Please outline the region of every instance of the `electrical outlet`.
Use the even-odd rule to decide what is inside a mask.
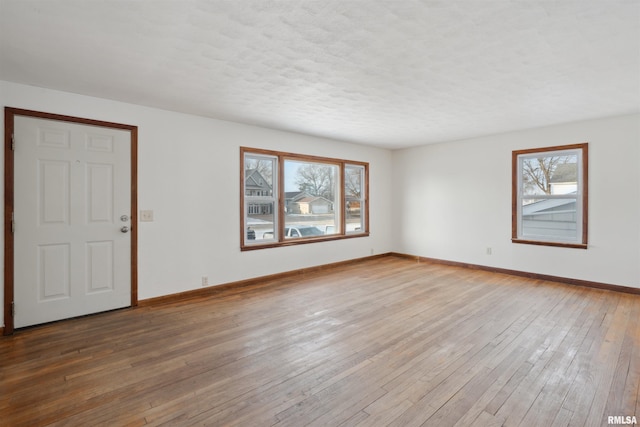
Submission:
[[[209,285],[208,276],[203,276],[202,279],[202,284],[203,288],[204,286],[208,286]]]
[[[141,210],[140,213],[140,221],[145,222],[152,222],[154,219],[153,210]]]
[[[486,254],[488,255],[492,255],[492,249],[491,247],[487,247],[486,250]]]
[[[373,254],[374,256],[374,248],[371,248],[370,252],[372,256]]]

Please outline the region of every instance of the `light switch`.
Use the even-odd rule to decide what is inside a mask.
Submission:
[[[140,213],[140,221],[143,222],[152,222],[154,219],[154,215],[153,210],[141,210]]]

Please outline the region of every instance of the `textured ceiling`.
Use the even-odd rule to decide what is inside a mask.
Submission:
[[[198,0],[148,1],[46,0],[0,0],[0,79],[183,112],[389,148],[397,148],[640,111],[640,0],[524,1],[306,0]]]

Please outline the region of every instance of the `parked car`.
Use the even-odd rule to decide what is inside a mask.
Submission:
[[[298,226],[285,227],[284,231],[285,235],[285,238],[293,238],[306,237],[321,236],[325,234],[322,230],[315,226],[305,225],[296,225]],[[274,239],[274,231],[267,231],[263,233],[263,239]]]
[[[318,227],[314,226],[310,226],[300,225],[302,226],[289,227],[285,227],[285,237],[307,237],[324,235],[323,231],[321,231]]]
[[[251,229],[251,227],[248,227],[247,232],[247,239],[250,240],[255,240],[256,238],[255,230]]]
[[[324,225],[319,227],[323,233],[328,235],[330,234],[334,234],[336,233],[336,229],[334,225]]]

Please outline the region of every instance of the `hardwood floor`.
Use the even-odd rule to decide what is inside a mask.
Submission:
[[[113,312],[32,328],[0,339],[0,424],[9,426],[64,425],[121,425],[358,426],[607,426],[608,416],[640,416],[640,296],[559,284],[456,267],[416,262],[392,256],[225,291],[212,296]]]

